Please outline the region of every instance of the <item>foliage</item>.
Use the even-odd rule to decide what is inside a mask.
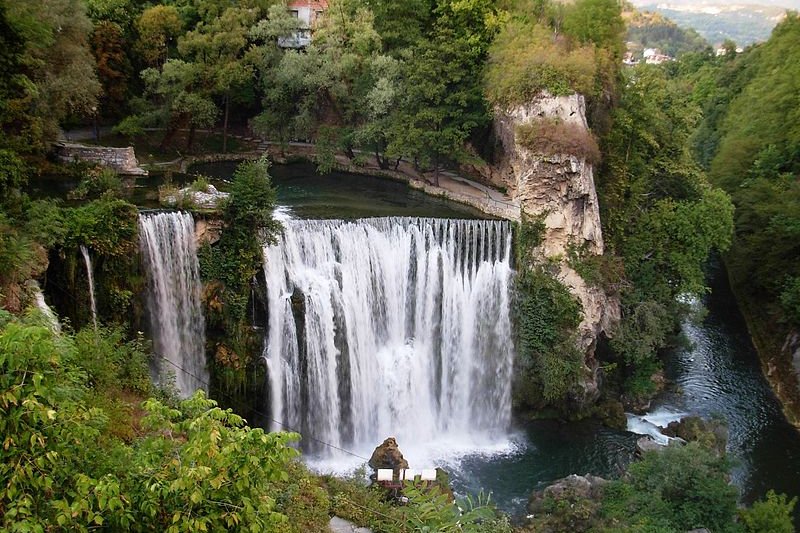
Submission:
[[[774,31],[769,41],[725,61],[711,60],[689,65],[680,74],[696,82],[695,95],[706,111],[706,117],[695,137],[696,151],[702,162],[710,161],[710,178],[730,193],[735,205],[735,236],[731,250],[725,257],[733,282],[743,296],[764,307],[775,323],[800,324],[794,305],[797,293],[795,279],[800,276],[798,239],[800,224],[800,187],[796,178],[799,172],[800,130],[796,128],[799,86],[797,79],[797,39],[800,34],[800,19],[791,13]]]
[[[599,162],[601,157],[598,145],[592,134],[583,126],[579,124],[564,122],[559,119],[539,119],[519,125],[516,130],[516,138],[521,146],[536,153],[551,156],[562,154],[567,154],[584,159],[590,163],[595,164]]]
[[[108,197],[113,197],[119,194],[122,188],[122,183],[118,175],[113,169],[102,167],[97,167],[89,169],[76,188],[68,194],[71,199],[76,199],[97,198],[101,196]]]
[[[632,310],[624,316],[610,343],[615,353],[621,356],[629,371],[626,382],[626,389],[635,395],[647,396],[655,391],[654,383],[650,380],[650,376],[657,368],[656,353],[666,344],[668,335],[674,329],[674,321],[666,307],[656,301],[644,301],[635,305]]]
[[[525,380],[532,382],[525,387],[537,389],[546,404],[554,404],[565,397],[579,380],[584,367],[583,357],[572,334],[579,323],[581,314],[580,304],[575,300],[566,287],[540,267],[526,268],[518,274],[516,285],[515,319],[518,338],[517,347],[519,360],[525,375]],[[521,398],[526,403],[537,403],[534,397]]]
[[[771,489],[767,494],[765,500],[757,501],[748,509],[740,510],[740,517],[748,533],[794,533],[792,512],[797,502],[797,497],[789,499],[783,494],[777,494]]]
[[[234,173],[231,194],[223,215],[226,226],[217,244],[213,247],[207,245],[199,250],[200,272],[204,280],[219,282],[206,295],[209,321],[223,326],[233,338],[242,337],[235,332],[248,330],[244,323],[247,301],[250,296],[250,283],[254,276],[262,267],[262,246],[272,241],[281,225],[272,218],[275,202],[275,191],[269,178],[269,160],[263,158],[256,161],[247,161],[240,164]],[[249,344],[245,337],[240,339],[243,348]]]
[[[627,479],[610,488],[612,501],[605,506],[609,516],[628,524],[660,523],[675,530],[682,531],[704,527],[714,531],[736,531],[733,521],[736,513],[737,490],[724,479],[730,466],[727,460],[694,443],[683,446],[673,446],[659,452],[648,452],[643,460],[630,466]]]
[[[207,192],[210,184],[210,179],[206,176],[200,175],[195,178],[189,186],[189,190],[196,192]]]
[[[663,16],[656,12],[643,12],[635,10],[631,13],[627,13],[627,33],[624,41],[631,43],[636,43],[636,56],[641,60],[641,51],[645,48],[657,48],[663,53],[672,57],[678,57],[687,52],[693,52],[697,53],[706,51],[710,44],[693,29],[677,25],[670,19]]]
[[[86,386],[98,392],[105,394],[123,389],[142,395],[147,395],[153,391],[148,366],[150,357],[145,348],[145,339],[140,335],[132,341],[127,341],[125,333],[120,328],[104,327],[96,330],[92,328],[85,328],[74,334],[75,360],[76,364],[85,374]]]
[[[9,73],[20,90],[10,97],[5,109],[11,115],[6,118],[6,124],[18,142],[14,148],[25,151],[44,149],[46,141],[56,138],[59,123],[71,114],[88,116],[96,105],[100,87],[94,68],[95,64],[87,43],[87,38],[92,26],[85,14],[84,2],[80,0],[31,0],[24,2],[6,2],[8,22],[25,42],[24,50],[19,57],[19,71]]]
[[[122,257],[130,255],[136,250],[138,230],[138,212],[134,206],[124,201],[104,198],[86,204],[80,207],[66,209],[64,215],[66,234],[64,238],[64,246],[76,248],[80,245],[87,245],[101,255],[112,257]]]
[[[513,20],[506,24],[491,46],[486,73],[486,92],[489,102],[502,107],[508,107],[529,101],[540,91],[545,90],[554,95],[563,95],[575,92],[590,93],[593,89],[596,70],[594,49],[590,46],[573,46],[566,37],[553,38],[551,30],[539,23],[521,20]]]

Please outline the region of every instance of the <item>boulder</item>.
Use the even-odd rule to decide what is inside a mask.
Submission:
[[[638,439],[636,443],[636,451],[637,455],[643,455],[644,453],[653,451],[657,452],[661,451],[667,447],[659,443],[654,440],[649,436],[645,436]]]
[[[550,499],[558,501],[569,501],[571,504],[581,500],[599,500],[602,496],[603,487],[609,482],[603,478],[587,474],[583,476],[574,474],[558,480],[548,486],[544,490],[534,492],[529,499],[528,509],[531,514],[537,514],[543,512],[545,500]]]
[[[177,191],[164,193],[160,198],[161,204],[166,207],[173,207],[206,210],[216,210],[222,207],[223,203],[229,198],[230,194],[218,191],[213,185],[208,185],[204,191],[193,190],[189,187],[181,189]]]
[[[667,427],[662,430],[662,433],[670,437],[681,439],[686,442],[690,442],[695,441],[708,448],[714,450],[721,455],[725,453],[728,437],[728,429],[723,420],[713,419],[707,421],[697,416],[689,416],[677,421],[670,422]]]
[[[409,464],[404,458],[394,437],[389,437],[380,445],[376,447],[368,463],[371,468],[377,471],[379,469],[392,469],[396,471],[401,469],[405,469],[409,468]]]

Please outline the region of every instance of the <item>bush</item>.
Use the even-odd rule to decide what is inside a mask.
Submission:
[[[554,95],[566,95],[576,92],[588,95],[593,89],[596,65],[594,48],[590,46],[574,47],[564,38],[553,38],[553,31],[544,26],[526,21],[513,20],[506,25],[496,38],[490,49],[485,81],[487,98],[495,105],[507,108],[528,102],[544,89]]]
[[[793,510],[797,502],[797,497],[788,500],[785,494],[778,495],[771,489],[767,494],[766,499],[754,503],[750,509],[744,509],[740,511],[740,516],[748,533],[794,533],[792,514]]]
[[[540,119],[517,126],[516,133],[517,142],[525,148],[535,153],[551,156],[562,154],[575,156],[584,159],[593,164],[599,163],[601,156],[597,141],[588,129],[578,124],[564,122],[559,119]]]
[[[631,465],[625,483],[630,484],[634,492],[623,495],[628,505],[614,505],[623,514],[615,517],[627,524],[644,523],[651,521],[667,523],[675,530],[685,531],[697,528],[705,528],[717,532],[736,531],[734,519],[736,515],[737,489],[729,484],[726,478],[730,466],[727,460],[714,454],[696,443],[690,443],[685,446],[673,446],[661,451],[646,453],[643,460]]]
[[[118,175],[113,169],[101,167],[96,167],[88,170],[76,188],[67,195],[71,199],[76,199],[97,198],[102,196],[113,197],[117,196],[122,190],[122,183]]]

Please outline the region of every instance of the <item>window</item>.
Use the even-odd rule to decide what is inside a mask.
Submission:
[[[299,10],[289,10],[290,14],[295,18],[299,18]]]

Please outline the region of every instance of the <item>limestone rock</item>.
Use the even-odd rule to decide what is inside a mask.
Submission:
[[[177,207],[207,210],[216,210],[220,208],[229,197],[229,193],[218,191],[215,186],[209,184],[204,191],[193,190],[189,187],[181,189],[175,192],[164,194],[160,199],[160,203],[167,207]]]
[[[564,478],[557,480],[543,490],[534,492],[529,499],[528,507],[529,513],[536,514],[542,512],[545,500],[549,498],[558,501],[564,500],[573,503],[579,500],[587,499],[596,500],[602,497],[603,488],[608,482],[603,478],[587,474],[583,476],[573,474]]]
[[[640,456],[647,452],[655,451],[656,452],[660,452],[667,447],[659,443],[654,440],[649,436],[643,436],[637,440],[636,445],[636,453]]]
[[[724,422],[716,419],[712,419],[707,421],[697,416],[687,416],[678,421],[670,422],[667,427],[662,430],[662,433],[675,439],[679,439],[685,442],[690,442],[695,441],[706,447],[714,450],[720,455],[725,453],[728,437],[728,429]]]
[[[62,142],[54,143],[54,151],[58,160],[64,163],[71,163],[77,161],[83,161],[97,164],[110,168],[123,175],[144,176],[149,175],[148,171],[140,167],[134,151],[133,147],[117,147],[91,146],[75,143]]]
[[[368,463],[369,466],[375,470],[382,469],[392,469],[396,471],[400,469],[406,469],[410,466],[403,456],[394,437],[389,437],[380,445],[375,449]]]
[[[543,219],[545,226],[544,240],[532,260],[558,262],[557,277],[581,303],[583,315],[579,328],[580,347],[587,356],[587,377],[584,381],[584,403],[590,403],[597,399],[598,381],[598,365],[592,360],[597,339],[603,332],[610,337],[614,326],[620,321],[620,308],[618,296],[606,294],[603,288],[589,284],[565,261],[574,246],[588,254],[603,255],[604,245],[592,163],[572,154],[545,154],[533,152],[519,143],[516,136],[517,127],[535,120],[556,120],[587,129],[585,101],[582,95],[554,96],[544,92],[527,104],[504,110],[496,109],[494,129],[501,153],[495,164],[489,180],[496,186],[505,188],[520,205],[524,215]]]
[[[222,219],[209,219],[197,218],[195,222],[195,240],[198,248],[204,244],[213,244],[219,241],[222,231],[224,225]]]

